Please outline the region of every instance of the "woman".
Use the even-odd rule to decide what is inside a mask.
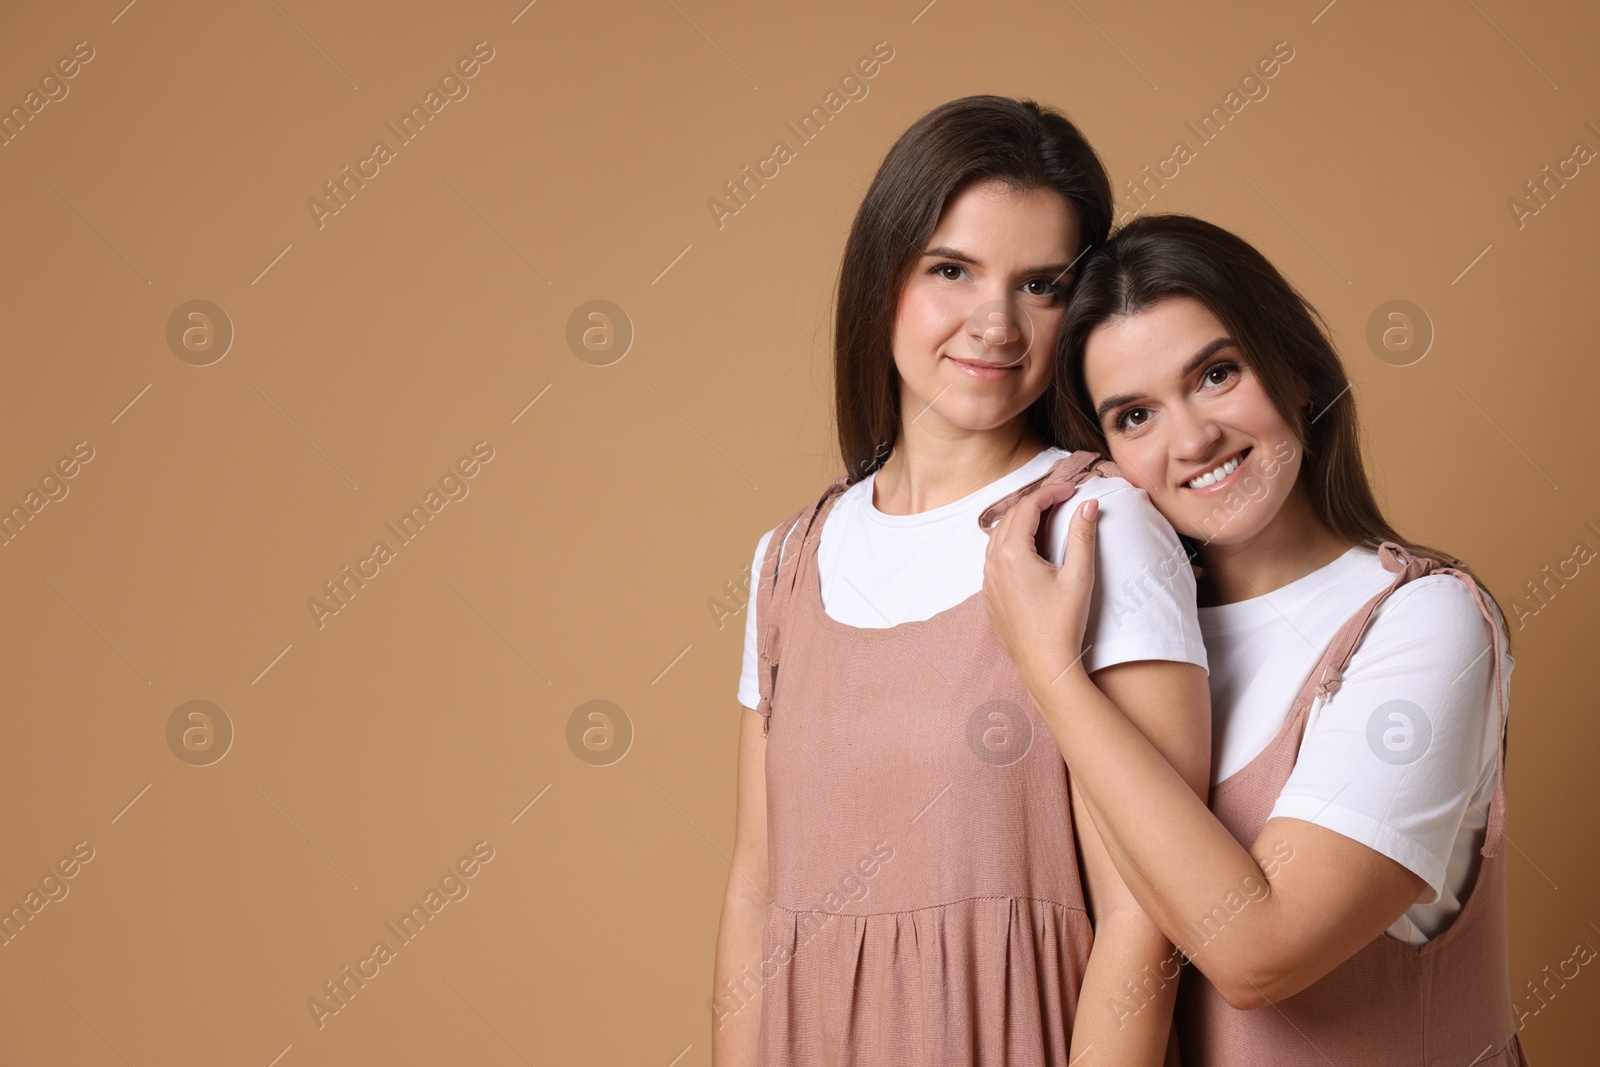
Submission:
[[[1110,229],[1110,185],[1099,160],[1070,121],[1031,102],[984,96],[954,101],[918,120],[890,150],[857,213],[842,256],[835,344],[837,416],[845,476],[758,543],[753,568],[760,576],[746,630],[735,840],[716,953],[713,1060],[717,1064],[1067,1064],[1094,1046],[1096,1064],[1162,1064],[1169,1044],[1172,993],[1129,1026],[1111,1010],[1123,976],[1160,962],[1171,947],[1135,904],[1087,820],[1075,818],[1066,768],[985,617],[981,584],[986,528],[1033,484],[1080,483],[1115,534],[1102,565],[1113,580],[1144,588],[1145,606],[1131,619],[1091,604],[1083,666],[1201,791],[1209,760],[1204,654],[1193,612],[1193,580],[1177,538],[1140,492],[1118,478],[1094,477],[1099,456],[1064,452],[1050,397],[1058,385],[1054,349],[1075,258]],[[1046,531],[1047,551],[1059,560],[1063,534]]]
[[[1077,510],[1066,563],[1057,569],[1035,555],[1031,539],[1040,511],[1067,499],[1071,487],[1046,487],[1017,505],[994,532],[984,573],[991,618],[1062,749],[1094,823],[1140,904],[1194,966],[1183,978],[1178,1013],[1184,1064],[1525,1064],[1509,1001],[1503,871],[1505,681],[1513,665],[1498,608],[1463,563],[1401,538],[1380,513],[1362,469],[1351,386],[1312,309],[1261,255],[1236,236],[1195,218],[1156,215],[1132,222],[1087,260],[1060,338],[1070,368],[1062,402],[1079,442],[1097,444],[1196,548],[1214,720],[1211,811],[1074,661],[1095,575],[1093,501]],[[1178,975],[1176,962],[1137,979],[1127,1010]]]

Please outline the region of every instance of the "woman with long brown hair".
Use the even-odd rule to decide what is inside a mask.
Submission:
[[[984,575],[991,617],[1066,758],[1094,824],[1140,905],[1187,958],[1135,979],[1126,1010],[1182,978],[1178,1018],[1185,1065],[1525,1064],[1511,1009],[1506,948],[1504,727],[1511,656],[1499,608],[1463,562],[1402,538],[1380,512],[1363,470],[1351,384],[1313,309],[1255,248],[1222,228],[1185,216],[1148,216],[1129,224],[1087,258],[1059,339],[1066,370],[1060,403],[1073,443],[1104,449],[1193,548],[1210,673],[1213,767],[1209,808],[1076,662],[1097,577],[1095,501],[1076,509],[1064,565],[1047,564],[1032,548],[1039,514],[1071,496],[1071,487],[1047,486],[1015,506],[993,534]]]
[[[1132,1019],[1114,1011],[1125,978],[1162,961],[1171,946],[1133,901],[1090,823],[1078,813],[1065,764],[985,616],[981,581],[988,526],[1033,485],[1071,483],[1102,504],[1108,535],[1102,572],[1141,598],[1137,613],[1096,602],[1081,665],[1202,793],[1209,741],[1203,650],[1194,613],[1194,582],[1176,535],[1137,488],[1100,472],[1100,456],[1066,452],[1052,397],[1060,383],[1054,344],[1080,253],[1105,239],[1112,215],[1109,181],[1096,155],[1067,118],[1031,102],[984,96],[952,101],[921,118],[891,148],[858,210],[842,256],[835,335],[836,412],[845,475],[758,542],[744,662],[735,839],[716,952],[713,1060],[720,1067],[748,1064],[1162,1064],[1169,1052],[1171,993]],[[1065,527],[1044,533],[1045,553],[1060,559]]]

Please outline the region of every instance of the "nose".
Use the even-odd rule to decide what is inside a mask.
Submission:
[[[1190,464],[1210,458],[1222,434],[1220,427],[1202,411],[1197,410],[1190,404],[1177,404],[1168,409],[1167,418],[1170,429],[1170,453],[1175,460]]]
[[[1003,298],[993,298],[985,301],[973,310],[966,323],[966,339],[973,360],[1004,366],[1010,366],[1020,362],[1030,350],[1034,333],[1032,321],[1026,314]]]
[[[1021,333],[1009,321],[1004,313],[997,311],[988,311],[983,320],[990,324],[982,329],[982,340],[986,347],[999,348],[1019,338]]]

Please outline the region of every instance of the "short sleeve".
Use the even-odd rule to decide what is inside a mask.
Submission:
[[[745,707],[754,710],[759,703],[759,687],[756,614],[757,606],[757,592],[765,552],[774,530],[770,530],[759,539],[751,567],[752,582],[745,612],[744,649],[738,688],[738,701]]]
[[[1502,686],[1508,688],[1512,662],[1463,581],[1451,575],[1429,575],[1408,582],[1382,603],[1345,669],[1340,687],[1311,713],[1296,764],[1269,817],[1288,817],[1312,822],[1360,842],[1406,867],[1428,884],[1418,904],[1439,901],[1453,850],[1465,822],[1480,830],[1486,821],[1500,737],[1500,708],[1493,691],[1493,655],[1502,655]]]
[[[1120,663],[1142,660],[1170,660],[1207,667],[1206,652],[1198,621],[1196,585],[1187,553],[1167,520],[1152,506],[1146,493],[1120,478],[1091,478],[1071,498],[1051,511],[1045,533],[1051,562],[1059,566],[1064,557],[1071,516],[1087,499],[1098,498],[1101,504],[1097,521],[1095,586],[1085,632],[1084,664],[1090,673]]]

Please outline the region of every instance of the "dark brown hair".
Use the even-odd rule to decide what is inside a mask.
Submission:
[[[893,361],[892,332],[901,289],[935,229],[948,201],[977,181],[998,180],[1020,191],[1043,187],[1058,191],[1078,214],[1081,248],[1101,244],[1110,230],[1113,209],[1110,181],[1100,160],[1077,127],[1058,111],[1030,101],[985,95],[952,100],[923,116],[896,141],[880,166],[851,225],[839,273],[834,343],[836,414],[841,456],[851,485],[881,467],[900,430],[898,375]],[[1031,427],[1049,444],[1060,445],[1065,430],[1047,393],[1026,412]]]
[[[1383,514],[1372,493],[1362,459],[1356,407],[1347,376],[1321,315],[1251,244],[1221,227],[1187,215],[1159,214],[1136,218],[1084,259],[1058,338],[1057,361],[1062,392],[1049,394],[1059,407],[1068,447],[1110,453],[1085,382],[1083,357],[1090,333],[1107,321],[1140,313],[1169,296],[1188,296],[1202,303],[1222,324],[1279,412],[1298,437],[1303,454],[1300,472],[1314,515],[1340,538],[1375,548],[1384,540],[1476,575],[1459,559],[1401,537]]]

